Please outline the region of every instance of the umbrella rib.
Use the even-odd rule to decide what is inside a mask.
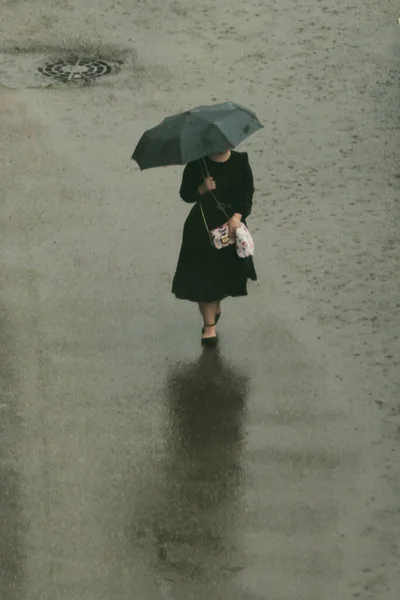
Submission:
[[[220,128],[219,131],[222,136],[226,141],[228,146],[229,149],[232,143],[227,137],[224,132],[220,131],[222,130]]]
[[[219,123],[219,120],[213,120],[203,115],[199,114],[192,113],[195,118],[206,122],[215,125]]]
[[[227,143],[228,147],[230,147],[232,143],[228,138],[226,134],[225,134],[220,126],[218,121],[212,121],[203,116],[203,115],[200,114],[195,117],[206,122],[210,124],[210,127],[215,126],[217,126],[221,135],[225,140]],[[230,111],[231,113],[234,111]]]

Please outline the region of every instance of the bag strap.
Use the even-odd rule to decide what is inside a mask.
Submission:
[[[200,208],[202,215],[204,223],[208,233],[210,234],[210,231],[205,217],[203,208],[201,202],[199,202]]]
[[[208,177],[210,176],[205,159],[203,158],[201,159],[200,160],[200,165],[202,170],[202,174],[204,178]],[[209,192],[213,198],[216,202],[219,208],[225,215],[228,220],[230,218],[212,190]],[[204,220],[205,220],[204,213],[202,207],[201,208],[203,215]],[[200,205],[201,207],[201,202]]]

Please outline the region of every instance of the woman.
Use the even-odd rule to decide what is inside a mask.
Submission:
[[[188,203],[195,203],[185,223],[181,249],[172,289],[176,297],[198,303],[204,322],[202,333],[202,345],[213,346],[217,343],[216,325],[221,315],[221,301],[228,297],[247,296],[247,279],[257,280],[252,258],[238,258],[234,243],[219,250],[210,245],[209,231],[228,222],[231,236],[234,237],[235,231],[251,213],[254,190],[253,177],[247,154],[228,150],[227,151],[190,163],[185,167],[180,192],[181,198]]]

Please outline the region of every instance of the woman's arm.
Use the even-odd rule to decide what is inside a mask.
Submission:
[[[188,164],[184,169],[180,191],[180,196],[185,202],[190,203],[194,203],[200,200],[202,197],[198,188],[203,184],[201,170],[199,165],[196,161]]]
[[[243,156],[242,179],[239,193],[237,199],[234,204],[233,207],[235,215],[240,216],[245,219],[251,214],[253,197],[255,189],[254,186],[254,180],[252,170],[249,161],[247,152]]]

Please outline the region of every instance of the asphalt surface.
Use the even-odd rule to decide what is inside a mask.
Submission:
[[[399,129],[400,5],[391,0],[243,2],[125,1],[0,1],[0,208],[0,596],[6,600],[348,600],[396,600],[400,583],[399,442],[400,397],[399,340]],[[255,211],[249,222],[256,240],[258,283],[249,285],[249,298],[224,303],[218,352],[201,352],[201,322],[195,306],[175,300],[170,292],[187,207],[178,199],[181,167],[140,173],[129,158],[142,131],[167,115],[198,104],[228,99],[251,106],[266,126],[242,147],[249,152],[256,179]],[[49,79],[37,69],[44,64],[83,56],[111,61],[115,72],[86,85]]]

